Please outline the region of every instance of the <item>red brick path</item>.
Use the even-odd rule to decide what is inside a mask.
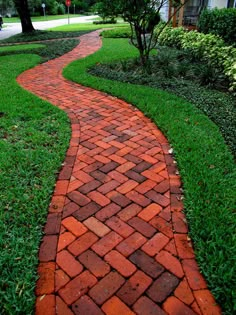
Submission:
[[[198,269],[190,240],[187,235],[188,230],[183,212],[183,205],[181,199],[181,183],[175,164],[169,152],[170,148],[166,139],[156,126],[139,111],[125,102],[94,90],[65,80],[61,74],[62,68],[72,61],[93,53],[102,46],[97,31],[81,37],[81,42],[73,51],[57,59],[38,66],[20,75],[18,82],[26,89],[66,111],[71,121],[72,134],[64,165],[60,173],[51,202],[45,232],[39,252],[39,277],[36,290],[36,314],[41,315],[57,314],[62,315],[76,314],[87,315],[126,315],[130,314],[147,315],[160,315],[164,314],[183,315],[201,314],[208,315],[221,314]]]

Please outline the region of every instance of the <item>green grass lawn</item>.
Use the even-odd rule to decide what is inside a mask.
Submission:
[[[57,108],[29,93],[22,89],[16,82],[16,77],[25,70],[40,62],[40,57],[36,55],[25,54],[0,57],[0,183],[0,307],[0,314],[33,314],[34,304],[34,289],[37,276],[38,254],[38,248],[42,235],[42,231],[46,218],[49,204],[54,187],[56,177],[64,158],[70,136],[70,126],[66,114]]]
[[[63,14],[65,15],[47,15],[45,16],[31,17],[32,22],[48,21],[53,20],[66,19],[68,16],[68,14]],[[5,16],[4,21],[4,23],[20,23],[20,19],[19,17],[15,17],[7,18]],[[71,18],[76,17],[80,17],[84,15],[76,14],[70,14],[70,15]]]
[[[30,50],[34,49],[43,48],[46,46],[42,44],[26,44],[24,45],[20,45],[8,46],[4,46],[0,47],[0,53],[7,52],[13,52],[26,50]]]
[[[236,170],[232,154],[227,147],[217,126],[197,108],[187,101],[170,93],[157,89],[145,86],[124,83],[95,77],[86,71],[98,63],[109,63],[121,59],[137,56],[136,50],[128,44],[127,39],[104,39],[102,49],[87,58],[73,62],[64,71],[64,76],[68,79],[89,86],[116,96],[133,104],[142,110],[146,115],[152,119],[167,137],[173,147],[184,186],[184,197],[185,210],[190,228],[190,235],[194,242],[194,247],[198,262],[211,290],[226,314],[233,314],[235,305],[235,290],[236,279],[235,260],[236,254],[235,231],[236,221],[233,212],[235,210]]]
[[[107,28],[122,27],[127,26],[127,23],[123,22],[119,22],[116,24],[99,24],[97,25],[92,23],[88,23],[72,24],[60,26],[53,28],[52,28],[49,30],[56,31],[64,31],[68,32],[81,31],[91,31],[99,29]]]

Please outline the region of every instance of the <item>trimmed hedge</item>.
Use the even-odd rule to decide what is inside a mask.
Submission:
[[[223,38],[226,43],[232,45],[236,46],[236,8],[220,9],[216,8],[212,10],[206,9],[201,13],[198,23],[198,27],[199,31],[206,34],[210,33],[216,35],[218,35]]]

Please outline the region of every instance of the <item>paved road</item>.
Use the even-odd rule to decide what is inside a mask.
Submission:
[[[21,33],[22,29],[21,28],[21,24],[19,23],[4,23],[4,27],[0,32],[0,40],[7,38],[16,34]],[[42,30],[62,25],[68,24],[68,19],[66,18],[67,19],[54,20],[42,22],[33,22],[33,25],[35,29]],[[74,17],[70,16],[70,24],[80,23],[84,23],[89,22],[93,19],[98,17],[94,15],[92,16]]]

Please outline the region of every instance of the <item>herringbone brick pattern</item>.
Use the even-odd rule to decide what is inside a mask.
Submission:
[[[39,252],[39,277],[36,290],[36,314],[40,315],[44,314],[119,315],[123,314],[158,315],[171,314],[175,315],[210,314],[220,314],[220,310],[207,288],[204,280],[198,270],[183,211],[180,177],[170,153],[167,140],[151,121],[135,108],[121,100],[65,80],[61,74],[62,68],[75,59],[81,58],[96,51],[102,45],[97,32],[82,36],[80,45],[71,52],[57,59],[38,66],[22,74],[17,80],[22,86],[66,111],[71,120],[72,132],[70,145],[52,197],[45,232]]]

